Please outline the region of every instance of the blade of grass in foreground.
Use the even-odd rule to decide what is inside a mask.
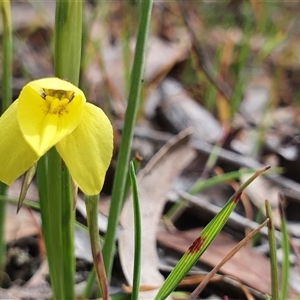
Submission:
[[[2,85],[1,106],[0,115],[8,108],[12,101],[12,33],[11,18],[10,1],[1,1],[0,5],[1,9],[3,31],[2,36]],[[4,228],[5,221],[6,203],[2,201],[0,203],[0,275],[0,285],[2,285],[2,276],[4,273],[5,259],[5,255]],[[0,195],[6,195],[7,186],[0,181]]]
[[[202,231],[200,234],[182,257],[163,284],[155,298],[155,300],[163,300],[172,292],[187,273],[197,261],[220,231],[226,222],[230,214],[233,210],[238,202],[243,191],[251,182],[261,174],[271,167],[267,166],[257,171],[243,184],[239,188],[228,201],[224,207],[221,210],[210,222]]]
[[[142,239],[141,235],[141,219],[139,202],[139,198],[136,178],[134,164],[131,160],[129,170],[132,192],[133,203],[134,215],[134,223],[135,239],[134,262],[133,282],[132,291],[132,300],[139,299],[139,292],[141,264],[141,243]]]
[[[152,4],[153,0],[144,0],[140,2],[140,18],[134,59],[131,77],[131,82],[128,100],[128,104],[125,115],[124,129],[120,146],[115,177],[114,179],[109,216],[105,241],[103,248],[103,256],[105,264],[108,281],[110,281],[112,266],[114,252],[113,251],[115,241],[117,224],[119,217],[124,197],[130,154],[133,135],[133,130],[139,106],[142,82],[142,76],[145,62],[146,44],[150,22],[150,17],[152,9]]]
[[[287,227],[286,223],[286,219],[283,206],[283,198],[284,197],[280,196],[279,209],[281,217],[281,233],[282,239],[281,239],[283,255],[282,266],[281,276],[280,291],[280,299],[287,299],[287,295],[289,279],[289,259],[290,249],[288,235]]]
[[[192,300],[196,299],[198,295],[202,292],[205,287],[222,266],[236,254],[247,242],[265,226],[269,220],[270,219],[266,219],[263,223],[259,225],[256,229],[252,231],[241,241],[229,252],[223,260],[210,271],[204,279],[190,295],[187,299],[188,300]]]
[[[272,300],[278,300],[279,293],[278,292],[278,276],[277,271],[278,267],[276,251],[276,241],[274,231],[274,227],[271,208],[268,201],[266,199],[265,203],[266,211],[266,215],[269,219],[268,226],[268,232],[269,248],[270,254],[271,274],[272,295]]]

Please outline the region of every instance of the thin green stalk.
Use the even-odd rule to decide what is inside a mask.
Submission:
[[[9,107],[12,102],[12,46],[13,48],[12,41],[12,34],[11,19],[10,0],[6,1],[1,1],[2,25],[3,23],[2,47],[3,51],[2,70],[2,93],[1,97],[2,99],[1,114]]]
[[[2,44],[3,53],[2,62],[2,98],[0,115],[8,108],[12,101],[12,33],[11,18],[10,1],[1,1],[2,27],[3,25]],[[6,210],[6,202],[1,200],[0,205],[0,275],[0,287],[2,284],[2,274],[4,274],[5,262],[5,254],[6,250],[5,248],[4,233]],[[7,186],[0,181],[0,195],[6,195]]]
[[[4,270],[5,268],[5,256],[6,250],[4,237],[5,227],[6,207],[6,201],[0,201],[0,275],[0,286],[2,286]],[[2,196],[6,194],[7,186],[1,182],[0,185],[0,196]]]
[[[140,272],[141,272],[141,253],[142,241],[141,222],[141,218],[139,200],[138,190],[136,177],[135,172],[134,164],[131,160],[129,171],[131,183],[133,203],[134,215],[134,229],[135,241],[134,260],[133,279],[132,294],[131,299],[134,300],[140,299],[139,298]]]
[[[82,1],[80,0],[75,1],[71,0],[57,0],[56,5],[55,32],[55,56],[54,60],[55,68],[55,75],[62,79],[64,79],[78,86],[80,69],[82,38]]]
[[[130,168],[129,170],[126,181],[125,187],[125,191],[124,195],[123,204],[124,204],[129,194],[131,185]],[[133,157],[132,160],[133,165],[136,172],[139,170],[141,162],[138,157]]]
[[[65,292],[65,299],[74,299],[75,269],[74,246],[74,240],[75,218],[74,203],[73,196],[71,188],[70,176],[68,171],[66,167],[63,167],[61,174],[61,193],[62,197],[61,206],[62,212],[60,224],[61,224],[62,237],[63,249],[63,268],[64,272]]]
[[[101,293],[103,299],[105,300],[109,299],[108,284],[105,271],[105,268],[102,255],[99,237],[98,226],[98,195],[89,196],[85,195],[85,201],[87,213],[87,219],[89,231],[91,247],[92,251],[94,266],[96,273]]]
[[[9,197],[5,195],[0,195],[0,202],[2,202],[2,201],[14,204],[17,204],[19,199],[17,198]],[[38,210],[40,209],[40,207],[38,203],[30,200],[24,200],[23,203],[24,206],[32,208]]]
[[[269,242],[270,258],[271,273],[272,297],[273,300],[277,300],[279,299],[278,278],[278,272],[277,274],[278,267],[276,251],[276,241],[274,231],[274,226],[272,216],[272,211],[270,206],[267,200],[265,202],[266,211],[266,215],[268,219],[269,217],[268,228],[268,238]]]
[[[255,172],[255,170],[253,169],[247,169],[245,170],[241,170],[225,173],[221,175],[215,176],[206,180],[204,180],[201,178],[195,182],[195,183],[188,191],[189,194],[194,195],[204,190],[205,189],[221,183],[227,181],[236,179],[241,177],[241,175]],[[184,206],[185,206],[186,200],[179,198],[179,199],[169,210],[165,215],[164,217],[166,221],[170,221],[170,219],[173,223],[178,217]]]
[[[38,161],[37,174],[39,190],[39,194],[41,213],[43,234],[45,243],[52,287],[53,299],[57,300],[66,299],[64,295],[65,286],[64,279],[64,273],[62,269],[64,262],[62,239],[61,221],[62,219],[61,200],[61,160],[55,148],[51,149]]]
[[[115,242],[117,224],[120,213],[125,191],[126,180],[133,134],[133,130],[139,106],[143,72],[144,68],[147,36],[149,28],[152,5],[153,0],[145,0],[141,2],[141,11],[137,37],[135,54],[131,77],[131,82],[128,100],[128,104],[125,116],[124,129],[120,146],[116,172],[113,187],[107,230],[104,247],[103,248],[103,254],[108,280],[110,282],[113,258],[113,250]]]
[[[122,46],[123,44],[122,51],[123,62],[124,74],[124,83],[126,94],[129,92],[130,84],[130,75],[131,63],[130,38],[129,25],[131,20],[129,16],[129,15],[124,18],[123,22],[122,41]]]
[[[283,256],[282,263],[281,279],[280,290],[280,299],[287,299],[287,296],[289,284],[289,269],[290,265],[289,258],[290,251],[289,238],[287,228],[286,219],[284,209],[282,204],[283,200],[281,195],[281,200],[279,203],[279,208],[281,219],[281,239]]]
[[[95,280],[95,274],[96,276],[95,267],[93,266],[90,272],[86,281],[86,283],[83,291],[81,295],[82,298],[88,298],[92,291]]]
[[[230,101],[231,107],[231,115],[233,118],[237,111],[240,103],[242,99],[242,95],[244,91],[245,85],[249,77],[249,71],[245,75],[244,73],[246,62],[249,57],[250,45],[250,36],[252,29],[252,18],[248,16],[243,19],[244,21],[244,25],[242,39],[240,43],[240,47],[238,55],[237,62],[235,70],[235,79],[236,77],[235,87]]]

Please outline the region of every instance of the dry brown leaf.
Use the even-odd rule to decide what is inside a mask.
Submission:
[[[166,195],[170,188],[172,182],[191,161],[194,158],[195,154],[189,143],[190,130],[185,130],[171,140],[157,153],[143,170],[138,175],[138,186],[142,224],[142,229],[143,237],[142,241],[141,276],[140,285],[151,286],[160,286],[164,280],[158,269],[158,258],[156,244],[156,232],[160,221],[161,215],[166,199]],[[119,248],[120,258],[124,274],[129,284],[132,286],[134,253],[134,220],[133,213],[132,200],[130,197],[125,204],[124,208],[121,215],[121,221],[122,229],[119,236]],[[144,293],[140,293],[140,299],[152,299],[157,291],[151,291]]]

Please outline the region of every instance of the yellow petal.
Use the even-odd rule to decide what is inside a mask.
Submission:
[[[20,129],[17,118],[17,113],[18,99],[7,109],[0,119],[0,180],[6,184],[10,185],[16,179],[25,172],[37,161],[39,157],[31,148],[25,140]]]
[[[71,134],[67,136],[56,145],[57,150],[65,162],[73,179],[87,196],[97,194],[101,191],[104,181],[105,175],[111,160],[113,147],[113,133],[110,121],[101,109],[91,104],[86,103],[85,106],[83,118],[78,126]]]
[[[67,135],[71,133],[78,125],[83,115],[84,107],[86,100],[82,91],[70,83],[57,78],[47,78],[33,81],[26,85],[21,92],[19,97],[18,112],[18,120],[22,131],[26,140],[37,154],[41,156],[53,146]]]

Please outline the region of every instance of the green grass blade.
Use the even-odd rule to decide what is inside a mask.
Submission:
[[[135,53],[131,77],[130,92],[129,90],[128,104],[125,115],[125,120],[123,133],[118,156],[116,172],[113,187],[105,243],[103,249],[103,255],[108,278],[110,281],[113,259],[113,250],[115,242],[117,224],[119,217],[124,196],[130,156],[131,146],[133,135],[133,129],[139,107],[142,82],[142,78],[145,62],[146,44],[149,27],[153,0],[145,0],[141,2],[139,27],[137,37]]]
[[[12,35],[11,16],[10,1],[1,1],[0,6],[1,4],[2,25],[3,29],[2,38],[2,85],[1,106],[0,115],[8,108],[12,101]],[[0,275],[0,285],[2,285],[2,274],[4,274],[5,258],[5,253],[6,251],[4,237],[4,231],[6,211],[6,204],[3,200],[0,203]],[[6,195],[7,186],[0,181],[0,195]]]
[[[234,90],[230,100],[231,116],[234,117],[239,108],[240,103],[243,97],[242,96],[244,92],[245,85],[249,77],[249,72],[246,72],[245,69],[246,62],[249,57],[250,47],[249,42],[250,44],[250,39],[251,33],[253,29],[252,24],[252,18],[249,16],[245,16],[245,14],[249,11],[245,10],[243,21],[244,21],[243,32],[242,39],[240,43],[240,48],[237,54],[237,61],[235,69],[235,75],[236,81],[234,86]]]
[[[19,199],[13,197],[9,197],[5,195],[0,195],[0,202],[4,201],[10,203],[14,204],[18,204]],[[30,200],[24,200],[23,203],[24,206],[32,208],[38,210],[40,210],[40,207],[38,203]]]
[[[60,78],[68,81],[78,86],[79,80],[81,58],[82,24],[82,1],[80,0],[72,1],[74,0],[57,0],[56,3],[55,30],[55,56],[54,60],[55,66],[55,75]]]
[[[254,174],[243,184],[239,188],[228,201],[224,207],[221,210],[209,223],[202,231],[179,261],[175,267],[167,278],[158,292],[154,300],[163,300],[172,292],[187,273],[197,261],[220,231],[226,222],[230,214],[233,210],[238,202],[243,191],[250,183],[262,173],[266,171],[270,167],[266,167],[259,170]]]
[[[196,181],[194,185],[189,189],[188,193],[192,195],[193,195],[213,186],[224,182],[240,178],[242,175],[251,173],[255,172],[255,169],[240,169],[242,170],[234,171],[215,176],[205,180],[200,179]],[[165,215],[164,217],[166,221],[172,220],[173,221],[173,223],[177,216],[185,205],[186,201],[185,199],[180,198],[169,210]],[[277,173],[282,172],[282,168],[271,168],[273,169],[267,172]]]
[[[63,264],[65,288],[65,299],[73,299],[74,295],[75,273],[74,241],[75,219],[75,215],[73,195],[72,190],[69,173],[66,167],[63,167],[61,171],[61,189],[62,201],[61,206],[62,214],[61,225],[63,248],[63,252],[62,254],[64,259]]]
[[[290,248],[287,228],[286,219],[283,206],[282,203],[282,198],[279,203],[279,207],[281,218],[281,239],[283,256],[282,263],[281,279],[280,286],[280,299],[287,299],[287,295],[289,283],[289,270],[290,264],[289,260]]]
[[[196,299],[198,295],[202,292],[205,287],[213,277],[227,261],[229,261],[243,246],[266,225],[269,220],[267,218],[263,223],[259,225],[256,229],[252,231],[241,241],[227,253],[226,257],[224,257],[220,263],[219,263],[206,275],[204,279],[197,287],[189,296],[187,300],[191,300]]]
[[[279,299],[278,290],[278,276],[277,272],[278,266],[276,251],[276,241],[274,231],[274,227],[271,208],[267,200],[266,200],[265,204],[266,210],[266,215],[268,219],[269,217],[268,228],[268,237],[269,241],[270,257],[271,277],[272,293],[272,298],[273,300],[277,300]]]
[[[142,241],[141,222],[139,199],[137,183],[135,172],[134,164],[131,160],[129,171],[131,183],[133,203],[134,215],[134,222],[135,240],[134,261],[133,278],[132,295],[131,300],[138,300],[139,298],[140,273],[141,271],[141,245]]]
[[[128,172],[125,186],[125,190],[123,202],[124,204],[129,194],[131,186],[130,167]],[[138,156],[136,156],[132,158],[133,166],[136,173],[137,173],[140,167],[141,162]]]
[[[230,180],[236,179],[241,177],[241,175],[255,172],[255,170],[253,169],[247,169],[245,170],[241,170],[225,173],[221,175],[215,176],[211,178],[204,180],[200,179],[196,181],[194,185],[189,189],[188,193],[192,195],[193,195],[202,191],[205,189],[221,183]],[[184,206],[186,202],[184,199],[180,198],[169,210],[165,215],[164,217],[166,220],[170,220],[174,221],[176,219],[177,215],[181,210]]]
[[[3,51],[2,62],[2,93],[1,98],[2,102],[1,109],[1,114],[9,107],[12,102],[12,43],[12,35],[11,16],[10,1],[1,1],[2,27],[3,25],[2,46]]]
[[[6,201],[0,201],[0,286],[2,286],[3,277],[5,265],[6,255],[6,247],[4,239],[5,227],[6,207]],[[5,197],[7,186],[1,182],[0,183],[0,197]]]

